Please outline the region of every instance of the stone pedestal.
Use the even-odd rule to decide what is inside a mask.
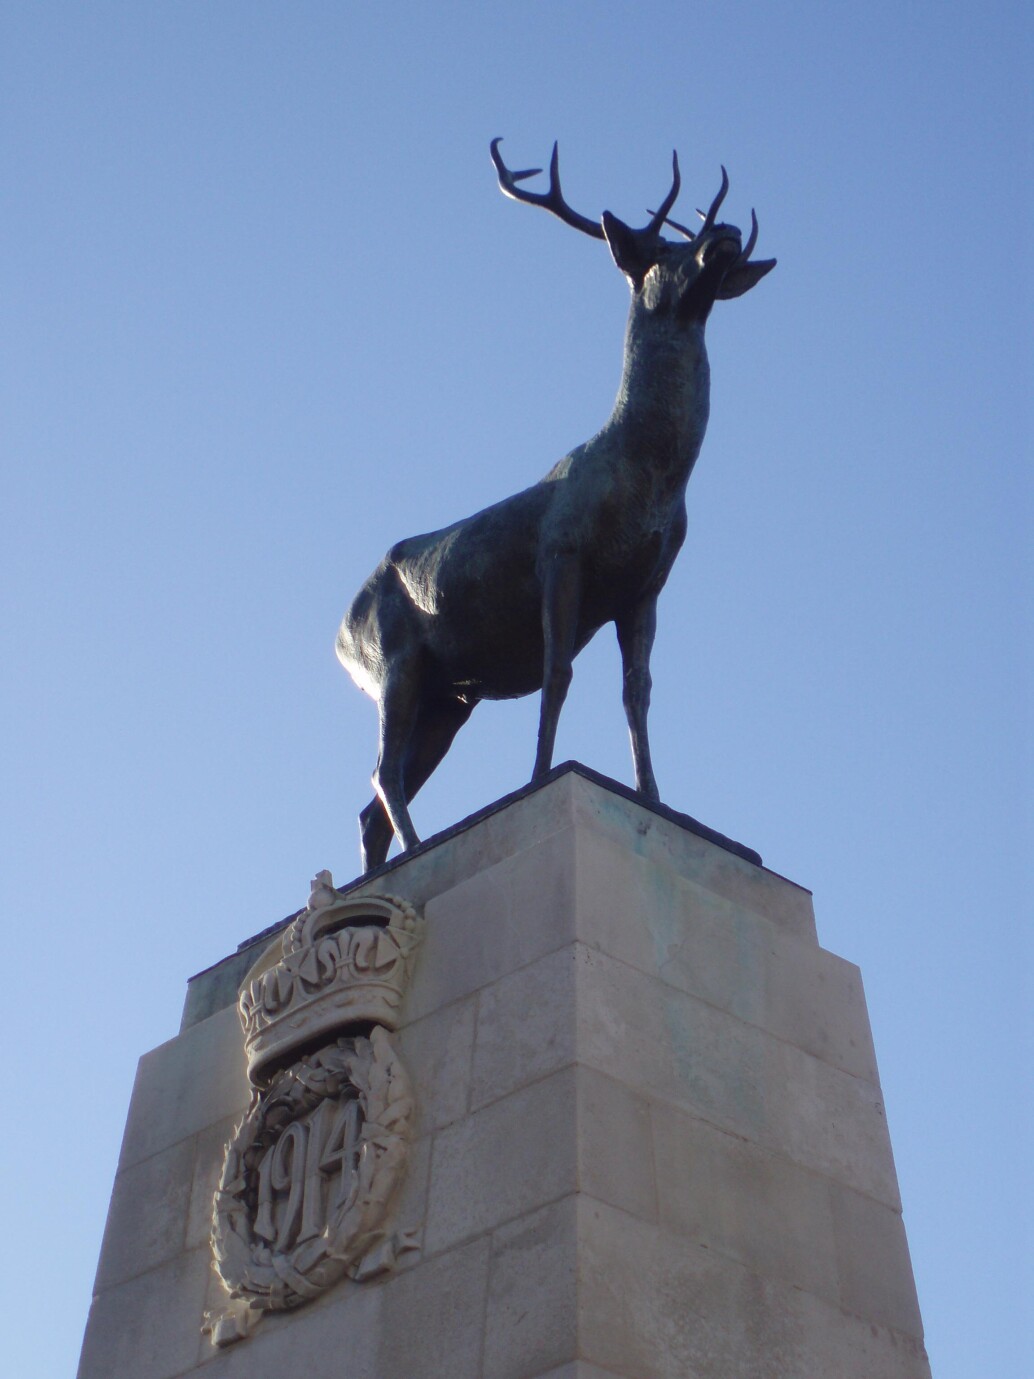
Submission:
[[[810,893],[574,766],[360,883],[355,894],[393,893],[422,908],[427,928],[395,1040],[416,1093],[416,1134],[395,1214],[399,1230],[415,1233],[420,1249],[400,1257],[393,1273],[361,1282],[347,1279],[297,1311],[268,1315],[251,1336],[218,1350],[200,1326],[222,1296],[208,1244],[212,1203],[226,1144],[249,1099],[235,989],[271,934],[192,982],[182,1033],[140,1060],[80,1366],[80,1379],[282,1379],[792,1379],[928,1379],[929,1372],[860,977],[857,968],[817,946]]]

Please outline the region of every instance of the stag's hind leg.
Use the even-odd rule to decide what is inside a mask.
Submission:
[[[393,662],[382,685],[379,703],[379,740],[377,764],[371,780],[393,830],[404,850],[414,846],[419,840],[412,823],[407,806],[404,777],[407,757],[420,706],[420,671],[418,655],[414,654]]]
[[[386,859],[394,831],[380,797],[376,795],[359,814],[361,861],[363,873],[379,865]]]
[[[648,800],[659,801],[659,793],[652,766],[647,726],[652,684],[650,669],[650,657],[656,631],[656,596],[643,601],[628,615],[615,621],[623,668],[623,702],[630,735],[637,791]]]
[[[443,698],[425,701],[419,705],[416,720],[411,729],[403,769],[403,801],[411,801],[445,756],[456,734],[469,717],[475,705],[452,698]],[[381,864],[386,858],[395,828],[379,793],[359,815],[363,871]],[[414,830],[411,843],[404,841],[403,834],[398,834],[405,848],[418,841]]]

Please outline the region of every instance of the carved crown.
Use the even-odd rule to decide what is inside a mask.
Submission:
[[[393,1030],[399,1026],[402,1000],[415,952],[422,938],[423,922],[410,902],[391,896],[367,895],[349,899],[334,889],[330,872],[323,871],[315,878],[308,905],[283,932],[279,959],[274,945],[252,969],[241,988],[238,1006],[243,1027],[249,1078],[256,1084],[272,1066],[282,1065],[294,1050],[358,1024],[374,1024]]]

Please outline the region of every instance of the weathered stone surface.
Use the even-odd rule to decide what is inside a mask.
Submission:
[[[796,884],[721,847],[582,776],[572,776],[572,818],[581,833],[590,833],[621,846],[631,846],[633,851],[729,901],[764,915],[769,921],[800,937],[815,940],[815,923],[811,893]]]
[[[497,863],[426,903],[426,920],[436,939],[421,957],[407,1003],[407,1018],[413,1019],[474,992],[573,939],[573,876],[570,864],[572,834],[568,829]]]
[[[758,910],[733,901],[612,839],[582,830],[577,835],[577,873],[578,936],[581,941],[771,1033],[855,1075],[875,1081],[878,1077],[858,968],[816,947],[813,929],[790,930]]]
[[[552,781],[547,788],[529,794],[522,792],[503,810],[487,813],[472,826],[462,828],[440,844],[395,860],[371,880],[360,876],[352,885],[358,890],[373,889],[390,892],[394,889],[396,875],[404,869],[406,895],[419,908],[472,878],[571,827],[574,822],[574,794],[577,778],[574,772],[569,772]]]
[[[477,1029],[471,1078],[471,1104],[474,1109],[576,1061],[576,948],[570,944],[543,957],[485,987],[479,995]]]
[[[788,1283],[764,1278],[724,1256],[689,1243],[675,1231],[654,1227],[585,1197],[579,1203],[580,1279],[579,1325],[584,1357],[634,1379],[725,1379],[729,1376],[764,1375],[766,1379],[929,1379],[929,1367],[917,1340],[849,1315],[824,1300]]]
[[[694,1243],[731,1258],[762,1277],[780,1279],[834,1302],[839,1302],[837,1263],[829,1180],[759,1146],[667,1106],[654,1105],[653,1116],[660,1221]]]
[[[193,1140],[188,1138],[120,1172],[115,1180],[97,1274],[96,1288],[102,1290],[124,1282],[177,1256],[184,1250],[194,1167],[195,1149]]]
[[[598,953],[581,948],[578,974],[579,996],[578,1058],[656,1100],[668,1102],[734,1133],[764,1145],[818,1171],[839,1174],[846,1182],[894,1207],[900,1205],[879,1088],[829,1066],[817,1058],[699,1000]]]
[[[397,1036],[397,1043],[414,1087],[418,1089],[417,1118],[420,1133],[427,1133],[449,1124],[465,1115],[469,1099],[477,998],[473,996],[450,1003],[439,1010],[407,1025]]]
[[[433,1146],[425,1247],[432,1254],[519,1217],[574,1190],[576,1179],[575,1127],[573,1114],[576,1092],[575,1072],[570,1068],[494,1102],[437,1134]]]
[[[835,1311],[809,1293],[797,1292],[782,1301],[792,1315],[798,1341],[786,1371],[786,1379],[815,1375],[833,1375],[845,1379],[930,1379],[930,1367],[922,1342],[917,1338],[844,1311]]]
[[[485,1333],[483,1379],[521,1379],[575,1358],[577,1342],[578,1253],[576,1219],[577,1198],[573,1195],[498,1229],[493,1234]]]
[[[211,1266],[207,1248],[180,1254],[158,1267],[97,1294],[91,1308],[79,1369],[80,1379],[171,1379],[187,1371],[194,1363],[198,1347],[198,1321],[202,1311]]]
[[[146,1158],[248,1105],[249,1090],[239,1021],[236,1010],[230,1006],[140,1058],[119,1164],[122,1168]]]
[[[583,1064],[577,1071],[578,1186],[580,1191],[648,1221],[657,1220],[658,1202],[654,1145],[653,1107],[648,1100],[612,1078]]]
[[[900,1214],[839,1184],[832,1184],[831,1201],[842,1306],[847,1311],[921,1339],[923,1332],[903,1222]]]

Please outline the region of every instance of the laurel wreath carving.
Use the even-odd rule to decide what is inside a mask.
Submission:
[[[212,1246],[216,1267],[231,1298],[245,1300],[249,1308],[266,1311],[290,1309],[314,1297],[345,1276],[363,1277],[392,1265],[394,1254],[391,1232],[387,1229],[388,1211],[404,1170],[414,1104],[409,1079],[386,1030],[376,1025],[368,1037],[342,1038],[274,1075],[267,1090],[255,1093],[249,1110],[227,1146],[222,1175],[214,1198]],[[347,1198],[328,1216],[322,1234],[281,1252],[252,1233],[258,1168],[265,1153],[288,1125],[314,1111],[325,1098],[336,1098],[355,1088],[363,1117],[357,1167]]]

